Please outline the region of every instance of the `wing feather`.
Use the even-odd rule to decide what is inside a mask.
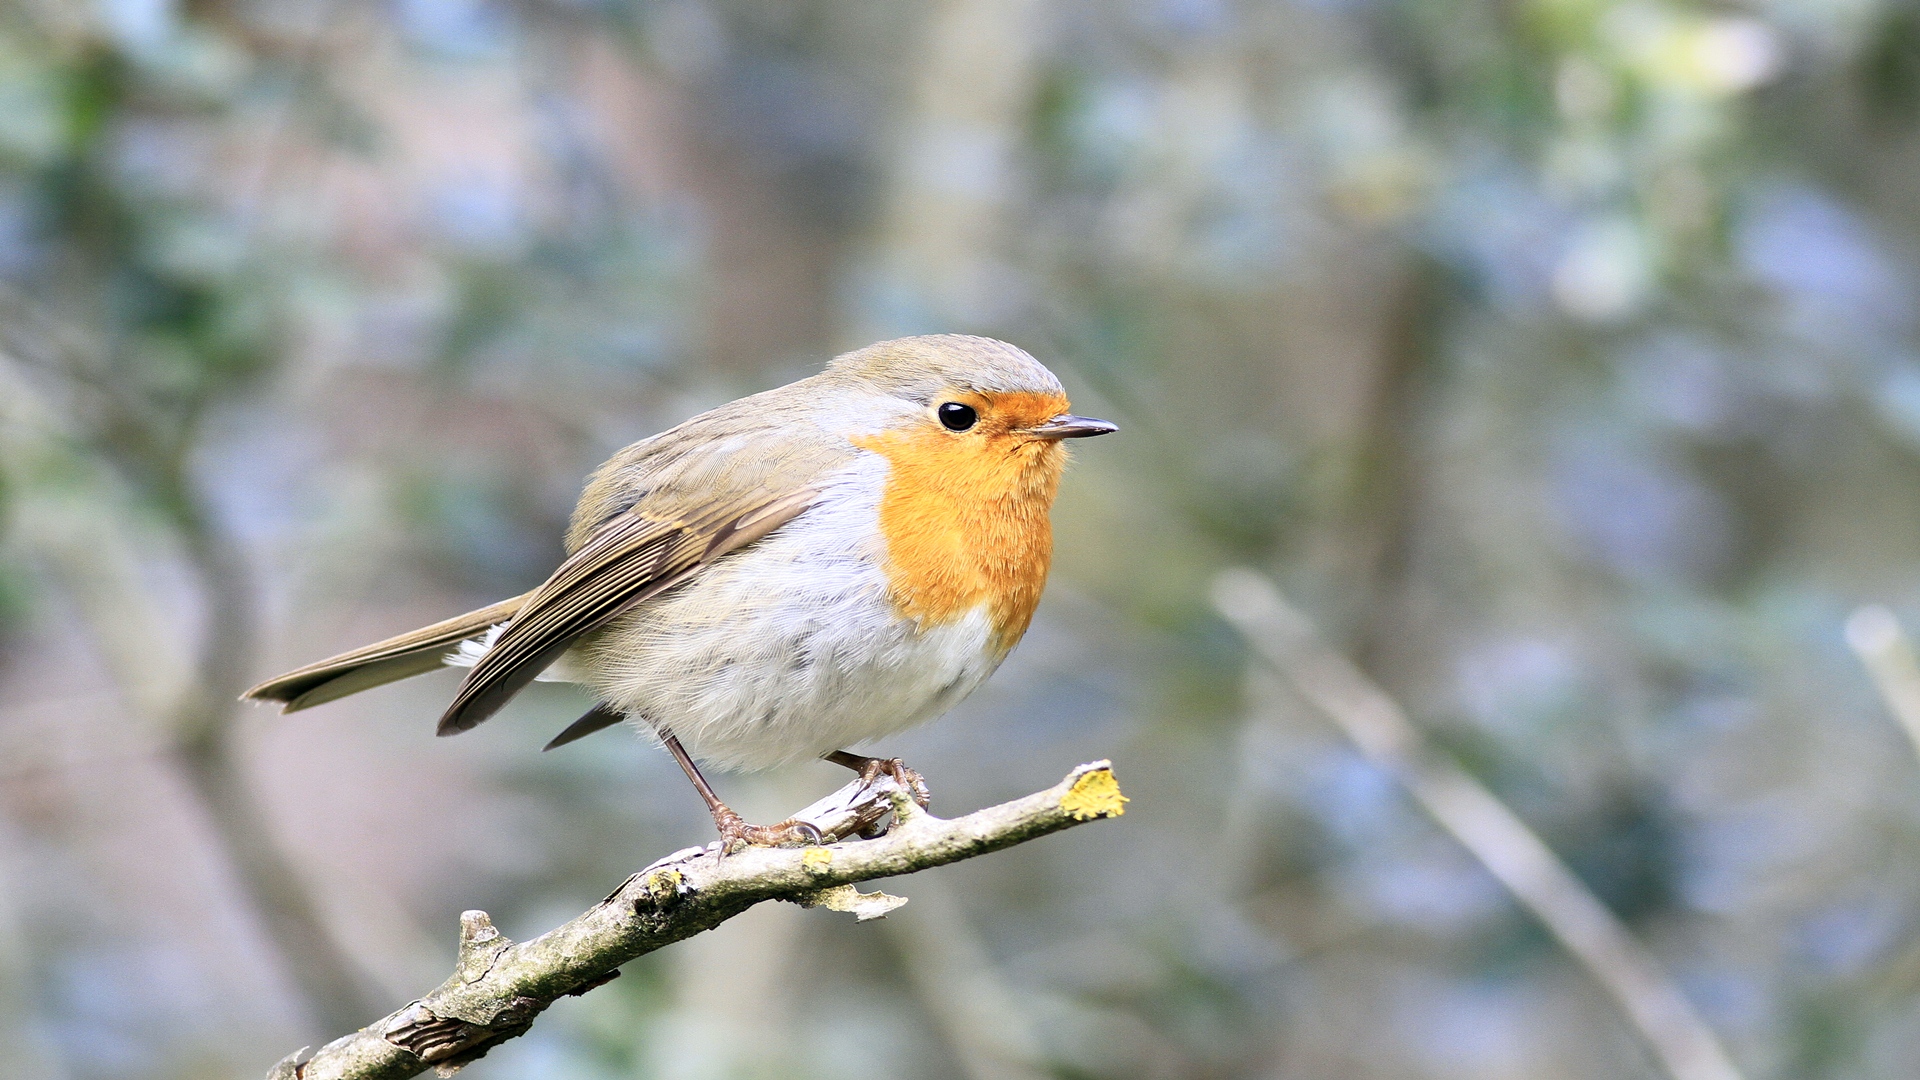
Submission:
[[[684,581],[703,566],[770,533],[806,509],[819,492],[813,487],[781,492],[755,491],[709,504],[683,517],[665,520],[646,515],[643,504],[605,521],[527,600],[466,677],[440,721],[438,734],[447,735],[470,729],[487,719],[552,663],[581,636],[604,625],[631,607]]]

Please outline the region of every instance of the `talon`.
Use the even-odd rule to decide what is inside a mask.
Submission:
[[[927,809],[931,801],[930,790],[924,778],[898,758],[881,759],[862,756],[845,751],[836,751],[823,756],[826,760],[857,771],[863,784],[871,785],[884,774],[909,793],[919,808]]]
[[[797,842],[808,845],[820,845],[825,841],[821,831],[810,823],[791,819],[772,826],[751,825],[719,800],[677,738],[665,728],[659,728],[656,732],[706,803],[719,833],[722,857],[748,846],[778,847]]]
[[[721,844],[720,854],[724,857],[747,845],[747,832],[751,827],[735,813],[723,807],[713,813]]]
[[[893,764],[899,768],[895,778],[908,789],[917,805],[923,809],[929,808],[931,800],[930,790],[923,776],[916,771],[906,766],[897,759],[893,759]]]
[[[910,794],[916,803],[924,810],[930,805],[931,798],[930,789],[921,774],[907,766],[898,758],[884,759],[871,759],[862,767],[861,775],[864,782],[871,783],[882,775],[887,775]]]
[[[802,846],[819,846],[826,841],[818,827],[808,822],[791,819],[769,826],[754,825],[746,822],[729,809],[723,814],[715,812],[714,818],[722,839],[722,854],[731,854],[748,846],[769,847],[780,847],[798,844]]]

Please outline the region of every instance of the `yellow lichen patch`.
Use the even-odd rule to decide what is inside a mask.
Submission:
[[[829,910],[851,913],[860,921],[883,917],[889,912],[906,903],[906,899],[881,892],[861,893],[851,885],[842,885],[825,889],[798,897],[795,902],[807,907],[823,907]]]
[[[805,850],[802,856],[802,864],[806,870],[814,872],[824,872],[831,864],[833,860],[833,852],[827,848],[819,847],[812,847]]]
[[[683,876],[678,870],[666,870],[654,874],[646,881],[647,891],[657,899],[676,894],[683,880]]]
[[[1084,821],[1102,817],[1117,817],[1124,814],[1124,804],[1129,801],[1121,792],[1117,780],[1111,771],[1103,768],[1091,771],[1081,776],[1061,799],[1060,807],[1076,820]]]

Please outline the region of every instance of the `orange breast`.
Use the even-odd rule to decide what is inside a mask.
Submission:
[[[960,396],[980,410],[979,431],[955,434],[933,424],[854,439],[856,444],[888,458],[891,468],[880,506],[880,524],[887,543],[887,572],[892,603],[924,628],[950,622],[985,604],[999,650],[1009,650],[1025,632],[1042,593],[1050,563],[1052,543],[1049,513],[1067,455],[1057,442],[1031,439],[1018,431],[1066,410],[1065,398],[1047,393]]]

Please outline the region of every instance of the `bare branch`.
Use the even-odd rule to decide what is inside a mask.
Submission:
[[[1672,1080],[1741,1080],[1741,1076],[1710,1028],[1645,948],[1517,815],[1476,779],[1426,740],[1398,704],[1352,663],[1319,640],[1310,623],[1286,603],[1272,583],[1256,572],[1237,570],[1220,575],[1214,590],[1216,608],[1246,637],[1258,655],[1288,679],[1303,697],[1333,720],[1371,762],[1395,774],[1422,807],[1479,860],[1619,1004]]]
[[[537,1015],[561,996],[580,994],[616,977],[620,964],[715,926],[765,900],[783,900],[875,917],[904,900],[855,890],[854,883],[922,870],[1001,849],[1087,821],[1123,814],[1125,800],[1106,761],[1080,766],[1048,790],[946,821],[927,814],[887,777],[865,786],[858,780],[799,814],[832,839],[871,830],[890,811],[896,822],[884,835],[801,849],[752,848],[723,858],[715,845],[676,852],[635,874],[588,912],[539,937],[517,945],[498,933],[484,911],[463,914],[458,965],[453,975],[437,989],[373,1024],[329,1044],[304,1061],[294,1054],[277,1065],[268,1080],[398,1080],[434,1067],[443,1077],[530,1028]]]

